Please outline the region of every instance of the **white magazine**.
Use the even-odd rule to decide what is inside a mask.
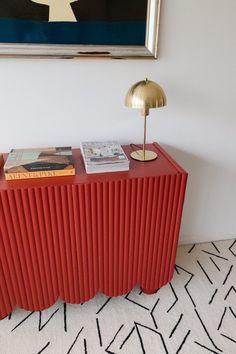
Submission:
[[[120,144],[116,141],[109,141],[105,142],[83,142],[81,145],[81,149],[87,173],[98,172],[126,171],[129,170],[129,161],[122,148]]]

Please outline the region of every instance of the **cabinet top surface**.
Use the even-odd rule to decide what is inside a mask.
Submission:
[[[172,175],[180,173],[186,173],[167,153],[161,146],[156,143],[146,145],[147,149],[155,151],[159,156],[156,160],[148,162],[142,162],[136,161],[130,158],[130,153],[137,149],[130,145],[126,145],[122,146],[126,154],[130,161],[130,170],[123,172],[114,172],[104,173],[88,174],[86,173],[81,154],[80,149],[73,149],[73,154],[76,172],[76,176],[55,177],[9,181],[6,181],[4,176],[3,167],[1,167],[0,174],[0,190],[13,189],[54,186],[56,185],[77,184],[91,183],[102,182],[136,178],[155,177],[166,175]],[[6,155],[4,155],[4,160],[6,160]]]

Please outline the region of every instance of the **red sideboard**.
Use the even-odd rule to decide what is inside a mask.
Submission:
[[[5,181],[2,169],[0,176],[0,318],[4,318],[17,306],[32,311],[42,310],[54,304],[58,297],[69,303],[80,303],[88,300],[100,291],[109,296],[115,296],[125,294],[138,284],[147,292],[151,292],[169,282],[172,278],[177,246],[187,177],[187,173],[156,143],[147,146],[158,153],[158,159],[151,162],[130,161],[130,171],[90,175],[86,174],[79,149],[73,150],[77,172],[75,176],[14,181]],[[131,151],[131,146],[123,146],[128,156]]]

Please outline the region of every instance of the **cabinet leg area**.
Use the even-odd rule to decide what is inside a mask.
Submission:
[[[140,288],[143,293],[151,295],[151,294],[155,294],[158,290],[158,288],[152,289],[148,289],[141,287]]]

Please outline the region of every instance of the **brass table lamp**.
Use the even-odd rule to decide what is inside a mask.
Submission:
[[[149,161],[153,160],[157,158],[157,154],[155,152],[146,150],[146,133],[147,117],[149,114],[149,108],[157,108],[162,107],[166,105],[166,98],[165,94],[163,90],[159,85],[152,81],[147,79],[142,81],[135,83],[129,90],[126,96],[125,101],[125,106],[132,108],[141,109],[141,113],[144,117],[144,136],[143,149],[135,151],[131,153],[131,157],[136,160],[141,161]]]

